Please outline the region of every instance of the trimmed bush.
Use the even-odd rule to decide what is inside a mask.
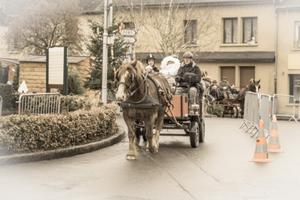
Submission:
[[[81,96],[73,96],[69,95],[67,96],[62,96],[61,99],[61,112],[63,113],[67,112],[71,112],[76,111],[81,109],[84,110],[90,110],[92,106],[92,104],[89,100],[88,98]]]
[[[108,106],[106,107],[96,108],[89,111],[80,111],[69,113],[65,115],[41,115],[37,116],[29,115],[15,115],[4,117],[1,119],[3,126],[0,132],[0,146],[7,148],[8,151],[16,153],[21,152],[33,152],[37,151],[50,150],[84,144],[94,141],[97,141],[117,133],[118,130],[116,122],[115,106]]]
[[[80,78],[80,77],[78,72],[74,71],[69,71],[68,78],[68,90],[69,94],[79,95],[84,93],[83,83],[82,85]]]
[[[2,109],[3,107],[3,112],[10,111],[15,111],[17,106],[16,105],[16,97],[14,93],[13,86],[11,85],[4,84],[0,84],[0,96],[2,96],[3,102]]]

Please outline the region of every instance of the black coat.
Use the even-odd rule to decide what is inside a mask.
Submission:
[[[182,65],[179,69],[177,73],[176,80],[177,82],[181,82],[181,80],[182,80],[185,73],[193,73],[199,75],[200,81],[201,79],[201,71],[199,67],[193,62],[190,62],[192,63]]]

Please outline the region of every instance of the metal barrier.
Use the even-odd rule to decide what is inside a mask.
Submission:
[[[290,121],[293,120],[298,123],[297,118],[300,119],[300,105],[298,100],[296,100],[294,96],[290,95],[286,95],[276,94],[272,96],[271,95],[255,93],[250,92],[246,92],[244,110],[244,120],[241,128],[246,128],[245,132],[250,133],[253,137],[258,131],[258,123],[261,118],[264,122],[264,129],[268,132],[270,128],[271,120],[273,115],[283,118],[284,117],[289,119]]]
[[[3,103],[3,99],[1,95],[0,98],[0,116],[2,116],[2,111]]]
[[[260,102],[260,97],[258,93],[248,92],[246,92],[244,107],[244,120],[242,125],[241,128],[246,128],[245,132],[246,132],[254,136],[257,133],[258,129],[259,114]]]
[[[296,115],[299,115],[299,105],[294,96],[290,95],[275,94],[273,97],[273,101],[272,110],[273,110],[272,114],[273,114],[280,118],[288,118],[290,122],[292,120],[294,120],[296,122],[297,122]]]
[[[269,95],[265,94],[261,94],[260,97],[260,103],[259,114],[259,118],[263,120],[264,122],[264,129],[266,129],[268,131],[270,128],[271,121],[272,117],[272,113],[273,97]]]
[[[60,112],[60,107],[61,97],[59,93],[36,93],[34,94],[24,94],[20,95],[18,103],[19,103],[18,112],[20,114],[33,114],[37,115],[42,114],[59,114]]]

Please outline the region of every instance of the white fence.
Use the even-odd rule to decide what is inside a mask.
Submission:
[[[18,112],[20,114],[32,114],[36,115],[43,114],[56,114],[60,113],[60,109],[61,95],[58,93],[36,93],[34,94],[24,94],[20,95],[18,103],[19,103]]]

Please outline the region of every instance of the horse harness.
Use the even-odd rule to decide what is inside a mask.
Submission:
[[[147,73],[143,76],[143,82],[140,86],[133,90],[129,89],[130,91],[130,97],[134,95],[140,88],[143,84],[144,88],[144,94],[142,98],[140,100],[136,101],[126,100],[119,105],[123,108],[132,108],[147,109],[151,109],[155,107],[159,107],[159,109],[163,109],[163,106],[171,107],[170,106],[172,105],[171,101],[172,97],[169,91],[165,91],[158,82]],[[159,97],[163,97],[164,103],[164,105],[163,105],[158,101],[160,100],[155,99],[148,94],[149,86],[147,82],[147,80],[151,81],[154,85],[156,89],[157,95]],[[127,87],[130,88],[134,88],[135,85],[131,87],[126,84],[127,83],[121,82],[118,84],[123,84]]]

